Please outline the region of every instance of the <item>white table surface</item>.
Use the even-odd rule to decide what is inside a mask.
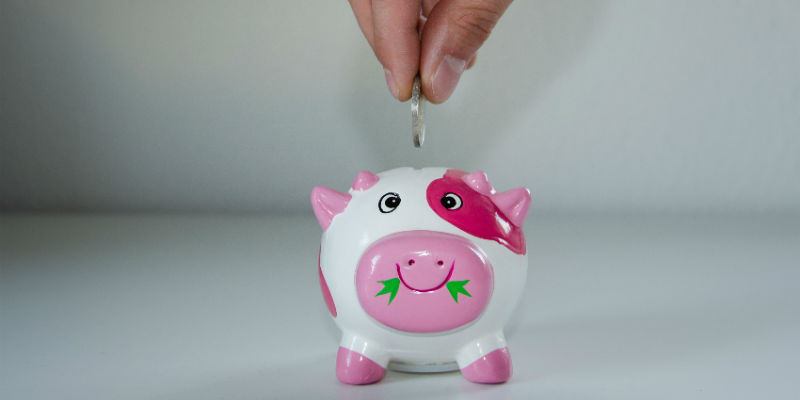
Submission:
[[[355,399],[423,398],[666,399],[796,399],[800,394],[800,223],[798,217],[676,216],[652,217],[531,216],[527,230],[530,258],[528,288],[514,320],[507,330],[515,372],[508,384],[486,386],[467,382],[458,372],[426,375],[389,372],[381,383],[359,388],[338,383],[334,370],[338,334],[318,291],[316,260],[320,229],[310,216],[51,215],[3,215],[0,220],[0,399],[163,399],[332,398]]]

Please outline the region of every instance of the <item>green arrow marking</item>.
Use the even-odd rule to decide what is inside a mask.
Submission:
[[[464,280],[462,281],[451,281],[446,283],[446,286],[451,295],[456,303],[458,303],[458,293],[461,293],[469,297],[473,297],[471,295],[464,287],[470,280]]]
[[[399,277],[387,280],[381,281],[377,281],[385,286],[374,296],[377,297],[386,294],[390,294],[389,301],[387,305],[390,305],[399,290],[400,281]]]

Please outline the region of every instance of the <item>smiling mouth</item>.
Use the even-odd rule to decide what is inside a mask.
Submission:
[[[432,288],[426,289],[418,289],[411,286],[404,280],[401,271],[400,265],[396,264],[398,276],[403,285],[412,290],[420,292],[430,292],[439,289],[445,285],[449,281],[452,276],[454,268],[455,261],[454,260],[447,275],[443,281],[439,284]]]

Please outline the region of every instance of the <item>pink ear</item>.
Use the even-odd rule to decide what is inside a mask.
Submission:
[[[517,188],[508,191],[492,195],[491,197],[492,201],[509,220],[517,227],[522,227],[530,205],[531,197],[529,190],[525,188]]]
[[[351,198],[349,194],[342,193],[326,187],[317,186],[312,189],[311,196],[311,203],[316,217],[323,231],[327,230],[333,218],[344,210]]]
[[[478,192],[484,195],[489,195],[494,194],[495,190],[494,189],[489,182],[486,174],[482,171],[477,171],[463,176],[462,179],[466,184]]]
[[[353,190],[360,191],[366,190],[373,186],[374,184],[378,182],[379,178],[378,176],[368,171],[362,171],[358,173],[351,186]]]

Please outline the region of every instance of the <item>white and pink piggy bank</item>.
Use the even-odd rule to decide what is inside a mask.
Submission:
[[[502,383],[512,375],[512,363],[502,330],[524,288],[527,268],[526,246],[522,228],[530,203],[530,193],[525,187],[497,193],[483,172],[468,173],[444,168],[399,168],[376,174],[361,171],[347,194],[324,187],[315,187],[311,194],[312,207],[323,230],[319,260],[319,276],[324,299],[332,316],[343,333],[336,361],[336,373],[340,381],[351,384],[369,384],[380,380],[391,361],[391,368],[399,371],[434,372],[459,369],[469,381],[484,383]]]

